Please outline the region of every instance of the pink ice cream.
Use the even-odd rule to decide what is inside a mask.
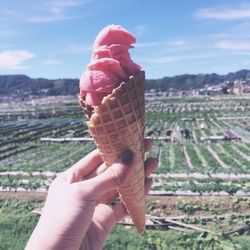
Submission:
[[[121,26],[115,25],[109,25],[102,30],[97,36],[94,43],[91,61],[84,73],[82,75],[80,81],[80,93],[81,97],[84,97],[87,104],[96,106],[101,104],[103,97],[111,93],[114,88],[118,87],[120,83],[127,80],[129,76],[137,74],[141,70],[141,66],[133,62],[128,51],[136,41],[135,37]]]

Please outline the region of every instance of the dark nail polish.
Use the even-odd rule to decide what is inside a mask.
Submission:
[[[132,150],[129,149],[127,150],[126,151],[122,153],[121,158],[121,162],[126,165],[130,165],[133,159],[133,156],[134,154]]]

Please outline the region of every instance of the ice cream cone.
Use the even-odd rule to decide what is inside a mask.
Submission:
[[[136,155],[136,170],[131,175],[128,181],[120,187],[118,191],[123,202],[127,210],[133,221],[138,232],[143,233],[145,226],[145,205],[144,182],[144,119],[145,105],[144,90],[145,74],[143,70],[135,76],[130,76],[129,80],[120,84],[119,87],[115,88],[112,93],[105,97],[100,105],[92,107],[85,102],[84,98],[80,98],[80,103],[85,113],[89,117],[88,127],[91,134],[102,157],[104,162],[109,166],[116,162],[122,152],[128,148],[134,151]]]

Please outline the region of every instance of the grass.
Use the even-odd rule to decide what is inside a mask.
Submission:
[[[185,249],[190,250],[237,250],[235,249],[244,250],[249,250],[250,238],[244,236],[236,237],[233,239],[227,236],[223,235],[215,235],[204,233],[189,232],[183,233],[170,230],[170,231],[147,230],[141,237],[133,230],[124,229],[124,228],[120,226],[116,226],[116,227],[111,235],[105,245],[104,250],[111,250],[115,249],[120,250],[181,250]]]
[[[32,210],[41,205],[42,201],[19,201],[0,198],[0,209],[1,213],[0,220],[0,250],[11,250],[15,249],[16,250],[23,249],[32,231],[38,220],[38,217],[32,214]]]
[[[85,144],[74,142],[65,144],[50,144],[32,143],[36,147],[27,151],[21,152],[11,156],[11,157],[0,160],[0,171],[25,171],[29,172],[36,171],[49,171],[60,172],[68,168],[82,158],[94,148],[96,148],[92,142]]]
[[[222,236],[216,236],[190,232],[188,233],[182,233],[170,230],[148,230],[142,235],[137,234],[134,229],[127,229],[122,226],[117,225],[112,232],[105,245],[104,250],[111,250],[115,249],[128,250],[163,250],[167,249],[172,250],[194,249],[215,250],[224,249],[220,247],[226,244],[232,247],[237,244],[241,247],[240,249],[247,250],[250,243],[250,239],[245,236],[235,237],[233,240]],[[24,248],[29,237],[38,220],[38,216],[34,215],[31,211],[40,206],[44,203],[41,201],[27,201],[13,200],[0,198],[0,207],[1,211],[0,222],[0,250],[20,250]],[[229,248],[233,250],[237,248]]]
[[[22,106],[23,112],[16,112],[10,117],[2,112],[0,116],[1,121],[0,134],[0,171],[53,171],[60,172],[71,166],[95,147],[93,143],[83,144],[74,142],[65,144],[41,144],[39,139],[44,136],[55,137],[70,136],[74,137],[87,136],[86,124],[84,126],[82,112],[77,102],[52,105],[51,111],[48,104],[44,109],[43,105],[38,105],[33,116],[31,106]],[[233,120],[228,120],[226,124],[216,118],[221,117],[227,117],[249,116],[249,106],[243,110],[233,108],[240,106],[242,101],[233,99],[223,100],[217,100],[185,98],[181,99],[167,99],[161,102],[147,103],[145,119],[147,126],[147,130],[153,137],[166,136],[168,130],[177,128],[193,130],[192,123],[196,124],[194,128],[199,142],[201,136],[216,134],[228,128],[228,123],[234,124]],[[182,233],[171,230],[148,230],[141,236],[134,231],[117,225],[105,245],[104,249],[142,249],[155,250],[168,249],[179,250],[188,249],[193,250],[206,249],[217,250],[234,249],[249,250],[250,239],[244,236],[229,238],[222,235],[209,235],[197,233]],[[194,169],[188,168],[182,149],[182,145],[162,141],[156,144],[148,156],[157,156],[161,142],[160,167],[157,173],[187,173],[191,172],[216,173],[236,173],[249,172],[250,162],[243,159],[228,145],[212,145],[212,147],[227,164],[232,165],[233,169],[223,169],[207,149],[205,144],[195,144],[189,141],[183,141],[186,147]],[[15,201],[0,198],[0,249],[23,249],[28,238],[39,218],[30,212],[37,206],[41,205],[41,201]],[[201,181],[168,178],[161,180],[161,187],[164,191],[189,190],[196,192],[209,192],[226,191],[233,195],[237,190],[250,191],[249,180],[231,181],[216,179]],[[21,185],[25,186],[18,177],[0,177],[0,185],[5,186],[11,185],[17,187]],[[199,127],[200,121],[184,121],[180,118],[204,118],[207,127],[202,133]],[[43,185],[41,177],[31,177],[27,188]],[[236,143],[237,147],[250,157],[250,144]],[[241,105],[249,103],[248,99]],[[247,122],[244,127],[249,130]],[[184,206],[183,209],[191,209]]]

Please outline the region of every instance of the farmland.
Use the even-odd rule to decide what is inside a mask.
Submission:
[[[117,243],[125,245],[129,249],[197,249],[227,249],[222,246],[232,247],[230,249],[249,249],[250,213],[250,96],[243,96],[239,98],[232,96],[227,97],[181,98],[150,98],[146,100],[145,129],[145,137],[153,138],[154,144],[153,149],[147,156],[158,157],[160,166],[153,176],[154,184],[147,200],[147,212],[150,216],[148,223],[149,230],[141,237],[121,226],[117,226],[106,245],[106,249],[114,249]],[[38,217],[31,212],[35,209],[42,207],[44,196],[38,196],[46,192],[50,184],[57,174],[71,166],[95,147],[87,130],[86,121],[76,99],[58,97],[11,103],[0,103],[0,189],[2,193],[0,197],[0,210],[3,216],[0,222],[0,249],[19,249],[16,244],[8,240],[9,234],[13,237],[20,237],[19,247],[22,249]],[[5,227],[9,228],[16,221],[15,229],[9,229],[9,233],[2,233]],[[119,239],[120,232],[127,236],[123,239]],[[53,141],[53,139],[64,139],[63,143]],[[164,248],[174,241],[173,248]],[[198,244],[204,244],[202,248],[198,248]],[[209,248],[214,244],[215,248]]]

